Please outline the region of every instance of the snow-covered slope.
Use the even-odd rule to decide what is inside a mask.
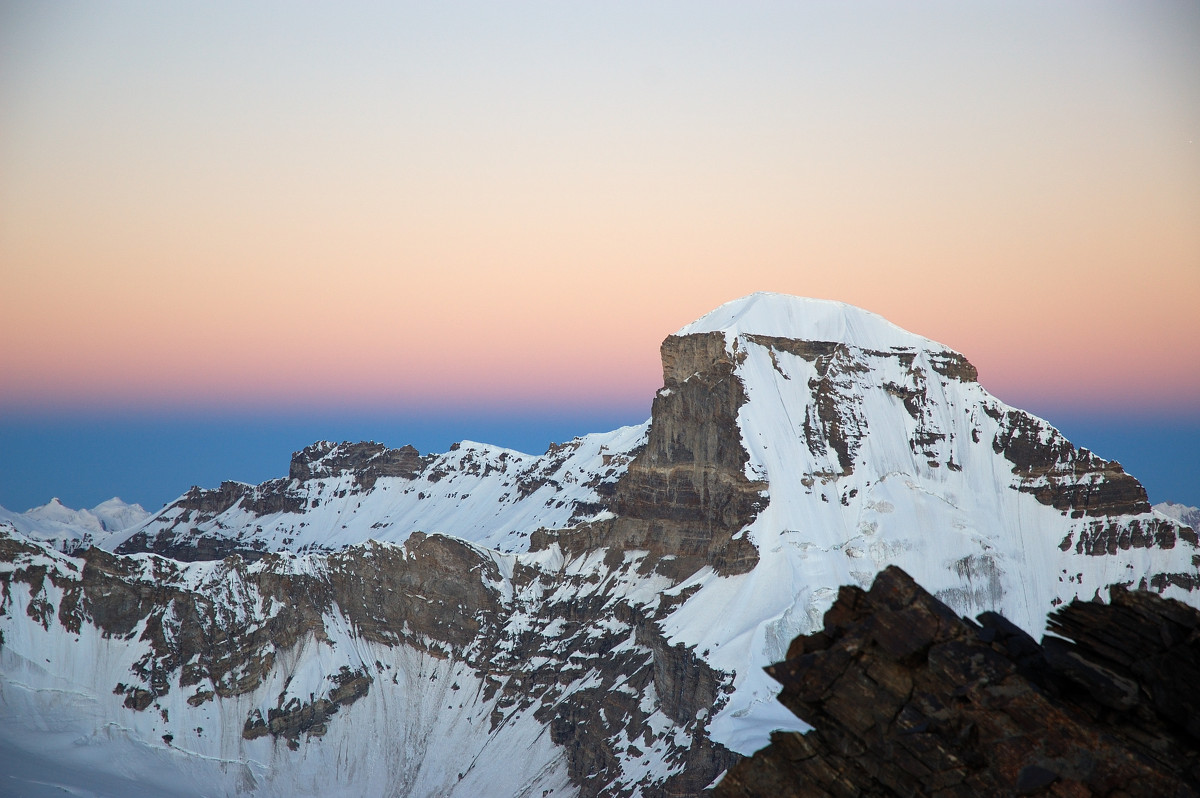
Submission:
[[[540,796],[570,791],[565,761],[529,708],[509,713],[499,725],[492,717],[499,703],[486,686],[475,652],[406,628],[390,638],[363,633],[366,616],[344,605],[322,613],[305,590],[345,564],[309,557],[243,566],[220,562],[193,563],[182,568],[143,554],[129,560],[119,581],[93,575],[104,587],[89,591],[87,568],[104,568],[105,559],[78,560],[8,541],[7,603],[45,623],[7,625],[0,653],[0,773],[13,761],[43,763],[33,783],[90,788],[115,780],[120,794],[236,795],[350,795]],[[158,681],[172,652],[191,651],[178,637],[206,633],[209,622],[230,640],[215,660],[202,653],[176,678]],[[126,595],[154,592],[171,598],[142,617],[106,596],[117,585]],[[79,599],[88,604],[94,624],[37,614],[46,605],[62,608]],[[352,554],[356,574],[367,574],[373,554],[385,559],[405,553],[376,548]],[[39,570],[52,578],[30,585],[23,576]],[[216,610],[216,619],[192,618],[187,610]],[[83,771],[97,778],[81,785],[73,774]],[[282,623],[290,628],[263,634],[270,625]],[[291,580],[291,590],[279,591],[278,579]],[[280,633],[288,636],[291,646],[279,646]],[[199,684],[188,673],[205,673]]]
[[[1118,466],[1071,445],[1050,424],[990,397],[963,356],[850,305],[757,293],[724,305],[663,343],[664,387],[657,393],[649,425],[581,438],[537,458],[468,442],[438,457],[368,444],[317,444],[294,456],[287,480],[193,491],[110,546],[128,556],[90,549],[77,560],[1,535],[0,750],[41,750],[112,773],[183,774],[172,784],[189,794],[328,792],[349,778],[400,795],[528,794],[533,795],[695,794],[734,758],[766,744],[770,730],[800,726],[773,698],[778,687],[761,672],[797,634],[816,631],[841,584],[867,584],[885,565],[898,564],[960,614],[995,610],[1039,636],[1048,610],[1068,600],[1104,597],[1109,584],[1127,584],[1199,603],[1195,531],[1151,509],[1141,486]],[[124,759],[110,768],[98,751]]]
[[[0,526],[7,525],[21,535],[48,543],[60,551],[70,552],[110,538],[147,520],[150,514],[137,504],[129,504],[115,497],[99,504],[90,509],[75,510],[67,507],[56,496],[46,504],[18,514],[0,506]]]

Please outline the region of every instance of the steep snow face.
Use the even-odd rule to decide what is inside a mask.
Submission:
[[[64,505],[56,496],[46,504],[18,514],[0,507],[0,525],[7,525],[25,537],[46,542],[61,551],[70,552],[109,538],[114,534],[133,527],[149,518],[150,514],[137,504],[129,504],[115,497],[99,504],[91,509],[74,510]]]
[[[377,446],[368,457],[361,456],[362,444],[317,444],[293,457],[291,478],[252,486],[228,482],[216,491],[193,490],[135,529],[109,539],[103,547],[123,552],[149,550],[184,559],[222,557],[231,551],[328,551],[368,541],[401,542],[415,531],[445,533],[505,552],[527,551],[530,533],[540,528],[562,528],[603,517],[616,482],[645,440],[648,423],[580,437],[538,456],[469,441],[456,444],[448,453],[421,457],[413,450],[387,450]],[[380,459],[394,455],[391,468],[371,470]]]

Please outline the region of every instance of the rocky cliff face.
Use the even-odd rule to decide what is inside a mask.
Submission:
[[[407,445],[397,449],[389,449],[381,444],[370,442],[337,445],[329,442],[318,442],[293,455],[289,471],[289,479],[298,482],[304,482],[316,478],[333,478],[344,473],[350,473],[361,490],[371,490],[379,477],[383,476],[413,479],[423,472],[435,457],[422,457],[414,447]]]
[[[1194,686],[1200,675],[1200,611],[1150,593],[1112,588],[1110,603],[1074,601],[1054,613],[1049,626],[1056,635],[1040,644],[998,614],[983,614],[976,623],[960,618],[901,571],[891,567],[879,575],[869,591],[845,587],[826,617],[823,631],[795,639],[786,659],[768,670],[784,686],[779,700],[815,727],[809,734],[777,733],[770,746],[732,768],[716,791],[717,796],[1074,795],[1171,796],[1200,795],[1200,730]]]
[[[603,539],[603,545],[645,550],[655,556],[672,558],[658,567],[676,578],[687,577],[706,564],[723,574],[746,573],[758,563],[757,550],[741,532],[765,505],[766,482],[749,479],[744,472],[748,458],[737,423],[738,412],[746,400],[745,387],[735,375],[736,354],[731,356],[720,333],[668,337],[661,347],[665,387],[656,394],[652,411],[652,422],[645,449],[631,462],[627,474],[618,481],[613,508],[619,518],[612,533]]]
[[[118,761],[138,779],[175,792],[291,794],[353,781],[363,792],[396,795],[690,795],[699,793],[738,757],[765,745],[772,730],[801,728],[761,668],[783,658],[793,637],[817,631],[841,584],[865,586],[888,565],[901,565],[957,615],[1001,611],[1028,634],[1041,635],[1048,611],[1076,599],[1107,595],[1110,584],[1141,585],[1195,603],[1197,541],[1191,530],[1144,507],[1144,493],[1118,466],[1071,446],[1050,426],[987,395],[964,357],[854,307],[757,294],[721,308],[663,342],[664,381],[647,425],[582,437],[536,456],[465,442],[438,456],[373,444],[315,444],[294,455],[288,476],[255,487],[236,483],[192,491],[138,527],[70,558],[0,525],[0,760],[85,762],[95,771]]]

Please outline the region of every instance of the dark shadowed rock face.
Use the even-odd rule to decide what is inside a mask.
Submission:
[[[615,555],[628,550],[645,550],[651,555],[643,566],[680,581],[707,564],[723,575],[749,572],[758,562],[758,552],[748,538],[738,535],[767,503],[765,482],[751,480],[745,475],[748,458],[737,422],[739,410],[747,400],[743,383],[734,373],[736,364],[721,333],[702,333],[684,336],[669,336],[661,345],[665,387],[654,398],[648,442],[629,464],[626,472],[616,483],[611,506],[618,518],[568,530],[535,532],[529,541],[532,552],[556,543],[575,555],[606,546]]]
[[[1030,415],[1020,411],[994,412],[1002,428],[993,441],[993,449],[1013,463],[1013,473],[1021,479],[1020,490],[1032,494],[1040,502],[1077,517],[1135,515],[1147,512],[1151,509],[1144,488],[1136,479],[1125,472],[1119,463],[1102,459],[1086,449],[1075,447],[1061,435]]]
[[[881,573],[869,592],[845,586],[825,619],[825,631],[795,639],[785,660],[767,671],[784,685],[779,701],[816,728],[808,734],[775,733],[770,746],[732,768],[716,791],[718,796],[965,796],[1004,795],[1102,796],[1200,796],[1200,611],[1154,594],[1112,588],[1111,604],[1072,602],[1052,616],[1049,629],[1062,638],[1047,638],[1041,646],[997,614],[981,615],[978,624],[959,618],[894,566]]]
[[[175,529],[161,530],[151,536],[142,530],[131,536],[114,550],[118,554],[131,554],[143,552],[152,552],[182,562],[220,560],[235,554],[249,561],[258,560],[265,552],[265,546],[260,542],[222,536],[205,534],[199,529],[193,527],[181,536]],[[85,556],[80,551],[78,556]]]
[[[257,486],[226,480],[216,489],[205,489],[194,486],[174,504],[181,509],[195,513],[197,518],[215,516],[239,504],[258,515],[276,512],[300,512],[303,508],[303,502],[288,491],[288,480],[273,480]]]

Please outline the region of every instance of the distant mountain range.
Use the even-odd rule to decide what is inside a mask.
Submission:
[[[92,545],[101,545],[116,534],[137,526],[149,518],[150,514],[137,504],[129,504],[115,497],[88,509],[75,510],[64,506],[56,496],[46,504],[21,513],[14,513],[0,506],[0,526],[6,525],[28,538],[48,543],[58,550],[69,554]]]
[[[1200,530],[1200,508],[1189,506],[1168,501],[1153,506],[1154,510],[1185,525]]]
[[[772,730],[804,728],[775,698],[780,687],[761,668],[782,659],[793,637],[817,632],[841,585],[867,587],[882,569],[897,564],[959,616],[998,611],[1028,633],[1040,637],[1050,611],[1073,599],[1104,598],[1116,583],[1200,604],[1196,522],[1176,505],[1150,506],[1143,487],[1120,467],[1068,442],[1050,424],[991,397],[964,356],[848,304],[756,293],[720,307],[662,342],[664,380],[646,424],[576,439],[536,456],[465,441],[440,456],[372,443],[317,443],[293,455],[288,475],[256,486],[233,482],[190,491],[154,515],[115,501],[73,512],[55,502],[24,514],[0,514],[0,760],[23,774],[44,765],[74,789],[81,773],[133,794],[330,794],[351,783],[356,795],[688,795],[703,791],[737,760],[766,744]]]

